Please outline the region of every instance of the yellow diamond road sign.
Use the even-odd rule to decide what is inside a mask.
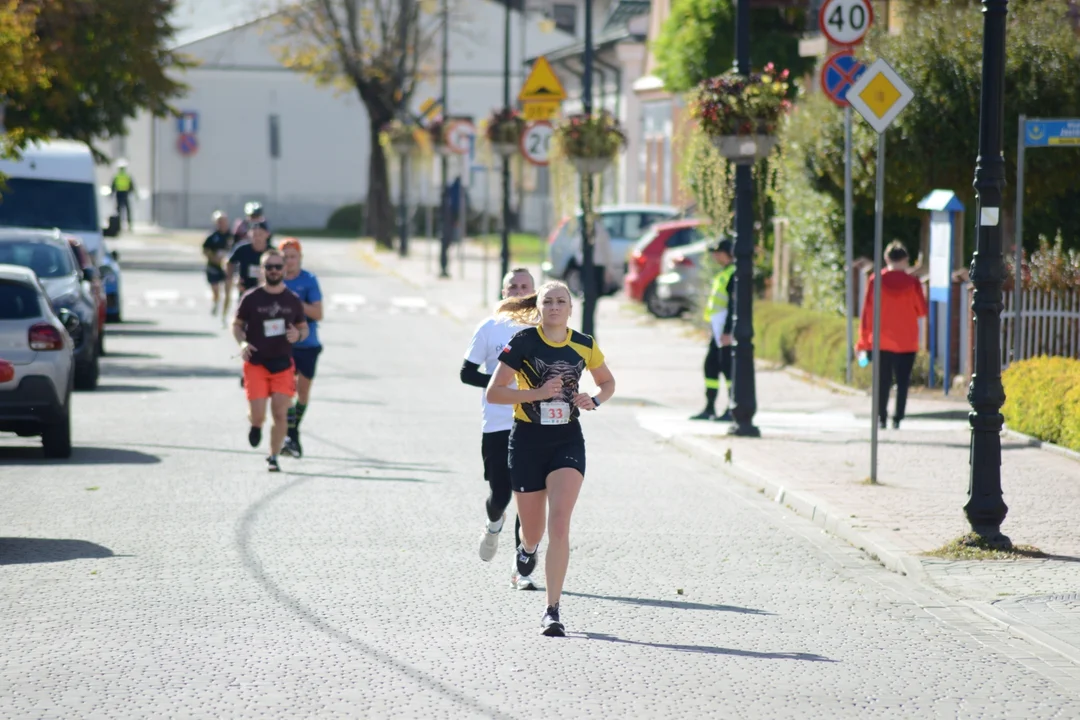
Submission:
[[[884,59],[877,59],[860,77],[857,82],[850,87],[846,95],[849,104],[879,133],[883,133],[914,97],[914,91],[907,85]]]

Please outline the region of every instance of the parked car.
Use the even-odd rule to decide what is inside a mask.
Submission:
[[[660,274],[661,257],[666,249],[680,248],[698,242],[704,237],[701,228],[709,222],[704,219],[686,219],[656,223],[636,242],[630,254],[629,269],[624,281],[626,296],[633,300],[643,302],[653,315],[660,318],[677,317],[684,309],[678,304],[662,300],[656,293],[656,279]]]
[[[108,302],[108,320],[118,322],[121,318],[121,275],[118,254],[108,251],[99,215],[94,160],[86,144],[65,140],[33,143],[26,147],[20,160],[0,160],[0,175],[5,177],[3,200],[0,204],[0,228],[47,229],[59,228],[63,232],[77,236],[92,256],[101,276]]]
[[[702,266],[708,253],[708,246],[714,242],[716,238],[709,238],[682,247],[665,250],[661,258],[660,274],[656,280],[656,294],[661,301],[678,306],[681,312],[696,309],[702,302],[706,288],[701,284],[709,278],[702,278]]]
[[[43,285],[34,272],[24,267],[0,264],[0,432],[14,433],[22,437],[41,436],[45,457],[65,458],[71,455],[70,401],[74,380],[74,343],[65,329],[65,321],[71,312],[65,308],[55,314]]]
[[[610,269],[612,286],[604,290],[606,295],[622,287],[623,278],[627,270],[625,260],[634,241],[651,226],[658,221],[674,218],[680,214],[680,210],[672,205],[614,205],[598,207],[596,212],[611,237],[613,257],[619,258],[618,264]],[[548,237],[548,258],[542,265],[544,276],[565,281],[573,293],[580,295],[582,291],[580,269],[583,261],[580,225],[581,217],[580,211],[573,219],[564,218]]]
[[[97,326],[99,330],[97,336],[98,356],[105,356],[104,344],[105,326],[107,322],[107,299],[105,290],[100,278],[99,272],[90,255],[77,237],[66,234],[65,238],[71,249],[76,262],[76,267],[81,268],[84,286],[94,300],[97,311]]]
[[[99,376],[98,335],[103,329],[98,324],[98,311],[94,300],[84,282],[83,271],[76,266],[70,247],[59,231],[0,231],[0,263],[25,267],[35,272],[45,290],[55,312],[64,309],[70,311],[65,315],[64,326],[74,343],[75,365],[75,388],[83,390],[95,389]]]

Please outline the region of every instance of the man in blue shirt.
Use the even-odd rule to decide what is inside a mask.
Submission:
[[[288,433],[282,452],[297,458],[303,456],[299,435],[299,427],[308,405],[311,387],[315,375],[318,356],[322,350],[317,330],[318,324],[323,318],[322,295],[316,275],[302,269],[302,246],[296,238],[285,238],[280,245],[285,263],[285,286],[298,296],[303,304],[309,332],[305,339],[293,345],[293,359],[297,376],[297,402],[288,410]]]

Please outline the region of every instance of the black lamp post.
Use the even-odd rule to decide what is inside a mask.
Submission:
[[[400,236],[399,253],[402,258],[408,256],[409,227],[408,204],[408,175],[409,151],[401,152],[399,178],[400,190],[399,194]],[[404,88],[407,68],[407,59],[409,55],[408,38],[411,23],[410,10],[410,0],[401,0],[400,21],[401,58],[399,60],[399,88]],[[403,121],[408,122],[408,109],[407,100],[402,92],[401,104],[399,108],[399,116]]]
[[[510,155],[502,155],[502,187],[501,191],[502,199],[501,222],[501,277],[505,277],[509,271],[510,259],[509,225],[510,211]],[[510,44],[511,40],[511,0],[504,0],[504,57],[503,80],[503,111],[508,111],[511,106],[511,94],[510,90],[511,70]]]
[[[734,276],[735,298],[733,313],[734,357],[732,383],[733,393],[731,412],[735,422],[728,431],[734,436],[760,437],[760,430],[752,423],[756,410],[756,386],[753,339],[753,287],[754,231],[752,165],[741,163],[736,166],[734,219],[736,238],[734,245],[736,268]],[[736,72],[744,76],[751,75],[750,52],[750,0],[737,0],[736,27]]]
[[[440,277],[448,278],[449,250],[453,229],[452,209],[447,198],[447,190],[449,182],[449,175],[448,158],[444,153],[440,159],[440,180],[441,190],[440,195],[441,215],[440,260]],[[449,116],[448,87],[449,0],[442,0],[441,14],[442,18],[442,49],[441,94],[442,116],[444,123]]]
[[[594,336],[595,312],[599,290],[597,286],[597,274],[594,261],[594,247],[590,239],[593,232],[592,192],[593,184],[591,174],[583,173],[580,175],[581,185],[581,200],[582,220],[581,224],[582,244],[582,285],[584,296],[582,315],[582,333]],[[592,92],[593,49],[592,0],[584,0],[584,44],[581,100],[583,113],[590,117],[593,111]]]
[[[1005,399],[1001,378],[1001,335],[1002,288],[1006,271],[1002,250],[1001,206],[1005,177],[1003,143],[1007,0],[982,0],[984,21],[979,147],[974,183],[976,194],[976,245],[970,270],[974,291],[972,306],[975,318],[974,373],[967,395],[973,411],[968,415],[971,428],[969,492],[964,510],[971,528],[981,541],[993,547],[1008,548],[1012,542],[999,531],[1008,509],[1003,500],[1001,485],[1001,434],[1003,419],[1000,409]]]

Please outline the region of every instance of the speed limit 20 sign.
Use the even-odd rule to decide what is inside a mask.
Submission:
[[[522,134],[520,140],[520,150],[527,161],[538,166],[545,166],[549,164],[551,147],[551,140],[554,133],[553,125],[549,122],[541,120],[529,123]]]
[[[873,10],[869,0],[826,0],[821,7],[819,15],[820,30],[832,44],[842,46],[852,46],[862,42],[873,21]]]

